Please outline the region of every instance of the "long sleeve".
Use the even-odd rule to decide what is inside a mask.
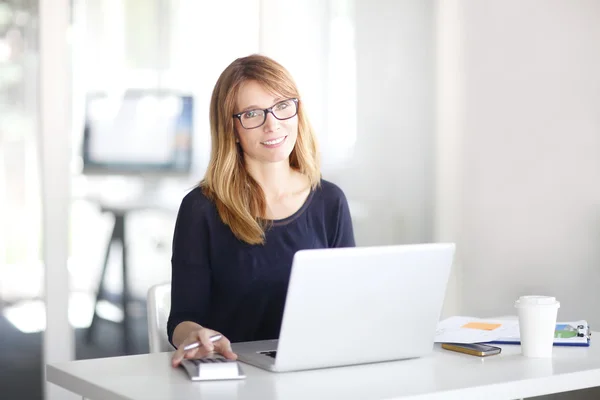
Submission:
[[[182,201],[176,221],[173,240],[171,295],[171,308],[167,326],[168,337],[171,344],[175,327],[183,321],[191,321],[203,325],[208,317],[211,286],[211,269],[209,263],[209,230],[207,220],[207,211],[205,205],[197,200],[198,196],[192,196],[191,192]]]

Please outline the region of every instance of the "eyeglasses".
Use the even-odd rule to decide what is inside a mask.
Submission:
[[[298,107],[298,98],[291,98],[277,103],[270,108],[249,110],[239,113],[233,115],[233,118],[238,118],[242,126],[246,129],[254,129],[263,125],[266,121],[268,113],[271,113],[277,120],[287,120],[297,115]]]

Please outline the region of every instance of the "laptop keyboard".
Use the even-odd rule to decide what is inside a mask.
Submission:
[[[276,357],[277,351],[275,350],[271,351],[263,351],[258,353],[261,354],[274,358]]]

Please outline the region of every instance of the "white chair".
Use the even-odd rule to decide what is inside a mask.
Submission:
[[[150,353],[173,351],[174,347],[169,343],[166,329],[171,303],[171,283],[163,283],[152,286],[148,291],[147,300],[148,334],[149,336],[149,347]]]

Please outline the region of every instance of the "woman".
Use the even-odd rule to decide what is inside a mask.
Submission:
[[[213,91],[210,108],[212,146],[211,157],[204,180],[183,199],[176,222],[173,242],[171,310],[167,329],[170,342],[178,349],[171,358],[174,367],[184,358],[204,357],[208,352],[216,351],[231,359],[236,359],[229,343],[278,338],[294,252],[303,249],[355,246],[353,228],[346,198],[341,189],[321,178],[316,140],[297,89],[290,75],[281,65],[264,56],[254,55],[236,60],[223,71]],[[197,341],[203,345],[198,348],[184,352],[183,347]],[[212,344],[208,338],[220,332],[224,338]]]

